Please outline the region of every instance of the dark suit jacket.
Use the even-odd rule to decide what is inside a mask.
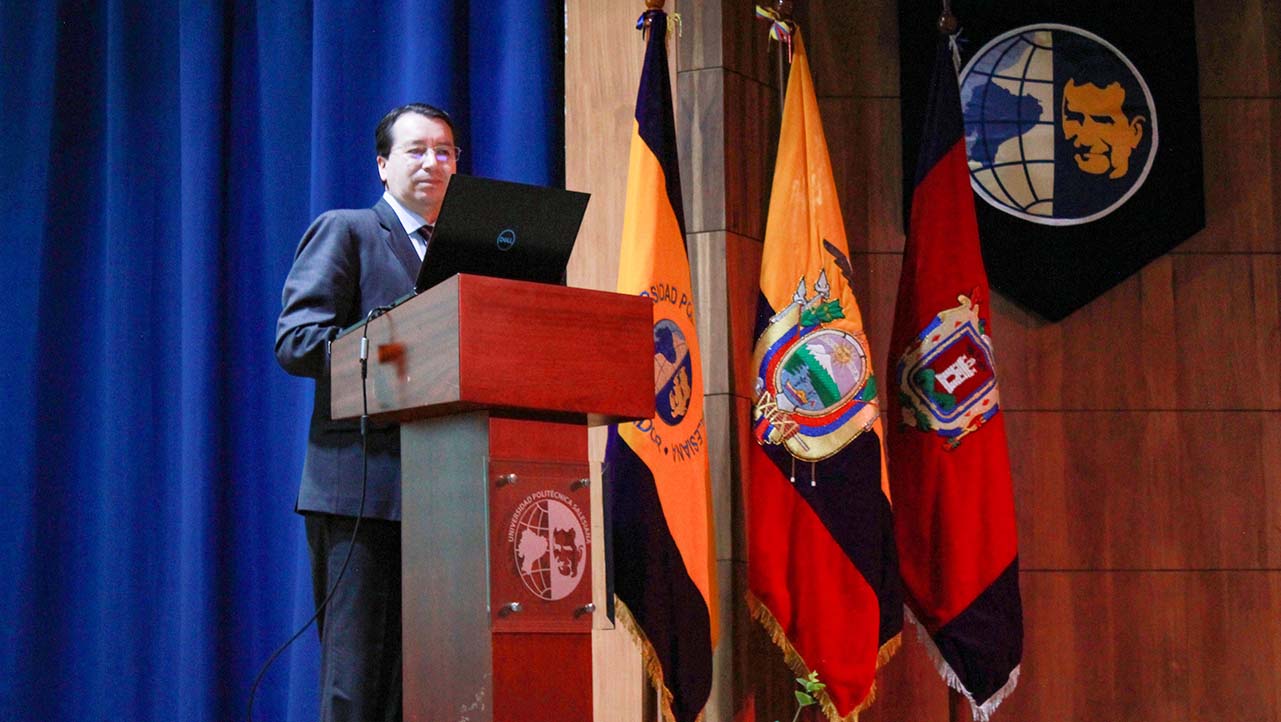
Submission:
[[[278,362],[290,374],[315,378],[315,395],[297,510],[356,516],[361,496],[362,452],[358,421],[334,421],[330,419],[329,343],[342,329],[362,321],[370,309],[393,302],[411,291],[421,263],[398,217],[384,199],[371,209],[337,210],[324,213],[314,221],[301,240],[282,293],[282,312],[278,318],[275,351]],[[369,435],[369,466],[364,516],[393,520],[400,519],[400,477],[399,426],[374,426]]]

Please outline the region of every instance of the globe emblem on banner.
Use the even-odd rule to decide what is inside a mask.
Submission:
[[[523,584],[532,594],[546,601],[555,601],[567,596],[577,588],[584,574],[587,538],[584,527],[577,513],[563,502],[552,498],[543,498],[524,505],[514,521],[513,547],[516,565]]]
[[[657,415],[669,425],[675,426],[687,415],[692,397],[692,363],[687,340],[677,323],[669,319],[662,319],[654,326],[653,333],[655,349],[655,405]]]
[[[1157,146],[1156,110],[1148,86],[1134,65],[1114,46],[1092,33],[1067,25],[1045,24],[1020,27],[998,36],[981,48],[961,71],[960,88],[971,182],[978,195],[997,209],[1026,220],[1047,225],[1072,225],[1096,220],[1119,208],[1144,184],[1155,158]]]

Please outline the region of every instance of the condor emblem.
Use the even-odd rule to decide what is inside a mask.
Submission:
[[[879,414],[875,401],[876,385],[870,369],[867,341],[863,334],[854,335],[828,322],[845,317],[839,299],[832,299],[826,273],[821,271],[814,283],[814,295],[807,294],[806,279],[801,278],[791,303],[770,319],[756,346],[754,366],[758,369],[753,432],[759,444],[783,445],[794,458],[806,461],[819,461],[835,454],[873,425]]]

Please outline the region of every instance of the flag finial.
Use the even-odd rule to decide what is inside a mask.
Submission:
[[[937,24],[938,31],[942,34],[950,36],[955,35],[959,29],[959,22],[956,17],[952,12],[951,5],[951,0],[942,0],[942,11],[938,19]]]
[[[645,9],[637,20],[636,28],[642,32],[642,37],[648,39],[649,31],[655,17],[662,16],[665,3],[665,0],[645,0]]]
[[[782,44],[785,49],[788,62],[790,63],[792,55],[792,36],[795,26],[793,18],[794,3],[790,0],[773,0],[767,7],[761,3],[755,6],[756,17],[770,22],[769,38]],[[782,79],[780,79],[780,91],[782,86]]]
[[[670,36],[674,29],[679,34],[681,30],[681,16],[676,13],[668,15],[664,12],[665,0],[645,0],[646,8],[637,21],[636,28],[642,32],[642,37],[648,39],[650,29],[655,18],[666,16],[668,23],[668,32]]]

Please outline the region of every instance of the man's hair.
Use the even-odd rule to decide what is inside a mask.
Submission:
[[[1116,82],[1120,84],[1125,94],[1124,104],[1121,109],[1127,120],[1132,120],[1136,115],[1145,114],[1146,97],[1141,86],[1129,69],[1118,57],[1076,35],[1068,34],[1061,41],[1056,34],[1056,52],[1062,52],[1070,59],[1066,75],[1078,86],[1090,84],[1102,89]]]
[[[448,114],[439,108],[423,103],[409,103],[393,109],[386,114],[378,123],[375,130],[375,143],[377,155],[384,158],[389,156],[393,142],[391,129],[395,122],[403,115],[407,113],[415,113],[431,119],[442,120],[449,128],[452,135],[455,131],[454,126]]]

